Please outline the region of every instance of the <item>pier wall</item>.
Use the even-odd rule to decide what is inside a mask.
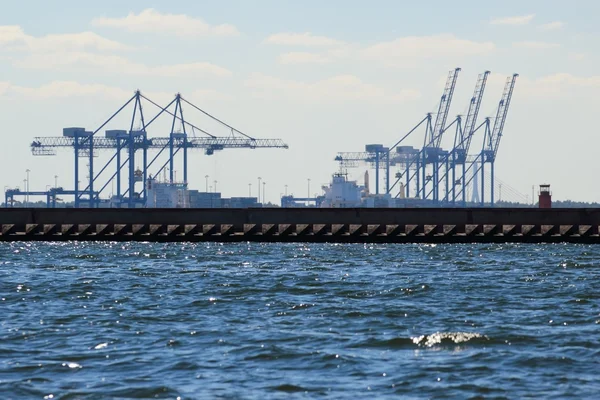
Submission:
[[[500,242],[504,241],[543,242],[563,241],[599,243],[600,208],[556,209],[512,208],[355,208],[342,209],[300,208],[196,209],[71,209],[5,208],[0,210],[1,240],[122,240],[175,241],[251,241],[379,242]]]

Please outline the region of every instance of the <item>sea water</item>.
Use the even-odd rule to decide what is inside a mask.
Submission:
[[[393,398],[598,398],[600,391],[600,246],[576,245],[433,245],[229,244],[82,243],[0,243],[0,397],[4,399],[189,398]]]

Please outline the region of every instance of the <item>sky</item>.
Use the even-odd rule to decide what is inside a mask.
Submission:
[[[165,106],[176,93],[243,132],[258,138],[281,138],[290,149],[228,149],[208,157],[199,151],[190,154],[189,186],[204,191],[207,180],[227,197],[255,194],[261,176],[267,201],[277,202],[284,191],[300,197],[320,192],[339,168],[333,157],[340,151],[362,151],[367,143],[393,144],[438,105],[449,69],[461,68],[449,118],[466,113],[478,74],[491,70],[479,118],[494,115],[507,75],[519,74],[496,162],[496,177],[503,182],[506,201],[513,191],[530,196],[534,185],[550,183],[555,200],[600,201],[600,187],[596,183],[600,142],[597,120],[600,103],[600,31],[595,17],[600,14],[600,2],[589,0],[558,1],[544,0],[488,2],[476,1],[391,1],[314,0],[200,1],[14,1],[0,0],[0,157],[5,168],[0,169],[0,187],[22,187],[29,168],[30,190],[44,190],[55,183],[70,189],[74,186],[72,150],[60,150],[56,156],[32,156],[30,146],[35,137],[62,136],[62,127],[79,126],[94,131],[139,89],[147,97]],[[188,107],[183,109],[187,120],[217,136],[226,136],[231,132]],[[166,117],[147,130],[150,137],[168,137],[171,121]],[[129,129],[131,112],[126,110],[105,129]],[[417,131],[404,144],[422,147],[425,131]],[[361,181],[366,167],[348,170],[350,177]],[[97,168],[110,157],[102,152],[95,163]],[[450,148],[453,134],[445,134],[442,145]],[[481,138],[475,137],[471,149],[481,149]],[[150,106],[143,106],[148,117],[158,112]],[[110,184],[103,196],[114,190]]]

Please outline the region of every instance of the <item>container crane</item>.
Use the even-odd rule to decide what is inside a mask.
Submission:
[[[428,197],[426,190],[426,183],[430,180],[433,184],[431,192],[433,196],[433,200],[437,202],[439,199],[439,189],[440,161],[448,156],[440,147],[443,134],[446,130],[446,123],[459,73],[462,68],[456,68],[449,72],[440,102],[433,129],[430,133],[430,138],[425,140],[422,156],[423,165],[421,169],[423,186],[423,200]],[[432,164],[432,172],[428,180],[426,170],[427,164]]]
[[[361,163],[367,163],[373,165],[375,169],[375,193],[379,195],[380,174],[380,170],[388,170],[389,160],[389,149],[380,144],[370,144],[365,146],[365,152],[341,152],[336,155],[335,160],[339,162],[340,168],[342,170],[346,168],[358,166]],[[386,178],[386,186],[389,185],[389,175]]]
[[[494,207],[494,175],[495,163],[500,143],[508,113],[516,81],[519,75],[516,73],[507,78],[501,99],[499,103],[493,127],[490,131],[490,120],[486,118],[486,133],[484,141],[483,148],[481,155],[481,188],[482,186],[481,199],[482,203],[484,203],[485,192],[484,167],[486,163],[490,163],[490,204]]]
[[[227,148],[289,148],[281,139],[256,139],[234,128],[204,111],[178,94],[167,106],[162,107],[137,91],[134,95],[94,132],[87,131],[83,128],[64,128],[62,137],[36,137],[31,144],[32,154],[37,155],[55,155],[58,148],[73,148],[75,155],[75,206],[79,207],[85,192],[89,197],[89,207],[96,207],[99,201],[99,195],[116,177],[117,185],[117,197],[121,200],[129,194],[127,206],[132,207],[145,201],[145,184],[150,168],[162,153],[168,149],[168,159],[158,170],[155,176],[159,174],[169,165],[170,169],[170,180],[175,180],[173,175],[175,156],[182,150],[183,158],[184,181],[187,182],[188,159],[187,155],[188,149],[202,149],[208,155]],[[220,137],[212,134],[187,121],[183,116],[182,101],[226,127],[232,132],[230,136]],[[96,134],[101,130],[132,102],[135,102],[129,130],[107,130],[104,138]],[[148,138],[146,129],[165,113],[173,117],[169,137]],[[79,162],[81,157],[89,157],[89,184],[83,191],[79,191]],[[96,174],[94,168],[94,158],[99,150],[109,150],[114,153],[107,163]],[[114,161],[116,165],[116,170],[99,191],[94,190],[94,184]],[[149,120],[145,119],[142,104],[143,99],[161,110]],[[121,194],[121,175],[124,169],[128,172],[128,189]],[[134,198],[135,182],[143,182],[144,188],[139,199]],[[135,170],[135,154],[141,150],[143,167],[139,170]],[[199,138],[188,138],[188,128],[194,133],[199,132],[207,136]],[[149,162],[148,157],[148,150],[157,150],[157,154]],[[183,132],[175,132],[175,126],[177,122],[181,123]],[[127,149],[127,158],[122,162],[122,151]],[[139,119],[140,128],[134,129],[136,119]]]
[[[462,203],[465,204],[466,200],[466,186],[467,160],[471,142],[474,135],[485,123],[475,127],[484,93],[487,81],[490,71],[485,71],[478,76],[474,91],[470,101],[466,119],[463,129],[461,115],[457,116],[457,126],[454,143],[454,147],[450,155],[450,160],[452,171],[452,203],[455,203],[458,196],[462,195]],[[461,166],[461,178],[457,182],[456,173],[456,167]],[[457,195],[456,191],[456,185],[460,187]],[[451,196],[447,193],[447,200]]]
[[[396,174],[396,181],[389,188],[388,193],[392,191],[396,185],[400,184],[401,179],[405,179],[404,189],[406,197],[410,196],[411,183],[416,180],[416,196],[426,200],[432,193],[434,202],[439,200],[439,177],[440,161],[447,159],[447,151],[442,150],[440,146],[444,132],[449,128],[446,123],[458,77],[461,68],[456,68],[449,72],[434,122],[430,112],[407,134],[390,148],[390,152],[394,148],[399,155],[390,158],[390,164],[395,160],[402,161],[405,166],[404,172]],[[423,149],[417,152],[409,146],[399,146],[412,132],[425,123],[425,137]],[[433,183],[432,189],[428,192],[427,188],[428,181]],[[428,172],[427,165],[432,165],[432,170]]]

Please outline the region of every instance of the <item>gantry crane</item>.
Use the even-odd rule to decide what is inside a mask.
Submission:
[[[424,199],[428,198],[428,194],[433,194],[434,200],[438,200],[439,190],[436,183],[430,192],[426,192],[426,182],[438,182],[440,161],[445,159],[447,153],[440,148],[443,133],[449,128],[446,123],[458,77],[461,68],[456,68],[449,72],[434,122],[433,114],[429,113],[403,137],[390,147],[385,147],[381,144],[365,146],[365,152],[339,152],[335,158],[340,164],[340,168],[357,166],[361,163],[369,163],[375,167],[375,176],[376,193],[379,194],[379,178],[380,170],[385,170],[385,177],[386,193],[390,193],[403,177],[407,179],[404,187],[406,197],[409,197],[412,179],[416,180],[416,193]],[[425,136],[423,149],[419,151],[410,146],[400,146],[402,142],[425,123]],[[390,186],[390,168],[395,165],[401,165],[406,171],[396,174],[396,182]],[[428,175],[426,170],[428,165],[433,165],[432,175]],[[391,153],[395,150],[395,155]]]
[[[440,147],[443,134],[448,128],[446,124],[458,76],[461,69],[457,68],[449,72],[443,94],[440,101],[433,130],[431,131],[429,140],[426,138],[422,152],[422,161],[423,165],[422,169],[423,189],[423,199],[429,198],[426,191],[427,181],[434,183],[430,192],[433,196],[434,203],[439,200],[440,167],[441,168],[440,162],[447,158],[448,153]],[[431,178],[427,179],[426,170],[427,164],[432,164]]]
[[[170,181],[174,182],[174,165],[176,155],[181,151],[183,155],[184,182],[187,183],[188,163],[188,149],[202,149],[208,155],[227,148],[289,148],[281,139],[256,139],[218,119],[177,94],[167,106],[162,107],[137,91],[134,95],[95,131],[87,131],[83,128],[64,128],[62,137],[36,137],[31,145],[32,153],[36,155],[55,155],[58,148],[73,148],[75,156],[75,187],[74,191],[76,208],[82,203],[84,193],[88,196],[89,207],[95,207],[98,203],[100,194],[116,177],[117,197],[121,200],[128,195],[127,205],[134,208],[137,203],[145,203],[145,189],[149,170],[163,153],[168,150],[167,161],[158,168],[154,176],[158,175],[169,165]],[[183,114],[182,102],[222,125],[227,127],[230,132],[229,136],[216,136],[187,121]],[[132,102],[134,102],[133,113],[129,130],[107,130],[104,137],[96,135]],[[168,137],[148,137],[147,130],[163,113],[172,116],[171,131]],[[89,179],[87,188],[79,190],[79,162],[82,157],[88,157]],[[112,157],[95,174],[94,157],[99,149],[113,151]],[[94,189],[95,183],[114,161],[116,170],[98,191]],[[143,99],[161,110],[146,122],[142,105]],[[128,173],[128,189],[121,193],[121,175],[124,168]],[[142,169],[135,169],[135,156],[138,151],[142,151]],[[135,194],[135,182],[142,182],[144,187],[137,198]],[[188,131],[203,133],[204,137],[188,137]],[[158,151],[149,161],[148,150]],[[122,161],[123,150],[127,151],[126,160]],[[181,132],[175,129],[177,123],[181,123]],[[136,120],[139,120],[139,127],[135,128]]]
[[[414,180],[415,192],[416,196],[425,200],[430,198],[436,202],[439,200],[440,164],[447,166],[448,151],[441,149],[441,143],[443,135],[454,123],[446,125],[447,120],[459,73],[462,68],[456,68],[449,72],[434,122],[432,113],[428,113],[423,119],[396,143],[390,147],[390,151],[396,149],[396,156],[390,157],[390,166],[399,161],[405,167],[403,171],[396,174],[396,181],[388,188],[388,194],[405,178],[404,190],[405,197],[410,197],[411,188]],[[425,123],[425,136],[423,148],[419,151],[410,146],[400,146],[404,140]],[[428,182],[432,183],[431,190],[427,190]],[[429,164],[433,167],[428,169]]]
[[[501,99],[499,103],[494,122],[493,128],[490,130],[490,119],[486,118],[486,126],[484,142],[481,154],[480,163],[481,189],[481,202],[485,203],[485,179],[484,170],[486,162],[490,164],[490,204],[494,207],[494,185],[495,163],[501,138],[503,134],[505,124],[516,81],[519,75],[516,73],[507,78]]]
[[[380,174],[380,170],[388,170],[389,160],[389,148],[379,144],[371,144],[365,146],[365,152],[341,152],[336,155],[335,159],[339,164],[341,170],[351,167],[356,167],[363,163],[367,163],[375,167],[375,193],[379,195]],[[389,180],[389,176],[386,176],[386,185],[388,185]]]
[[[485,71],[478,76],[474,91],[470,100],[466,119],[463,127],[462,116],[458,115],[454,121],[448,127],[456,123],[456,129],[453,148],[449,154],[447,159],[449,162],[452,175],[451,183],[448,182],[448,177],[449,171],[447,170],[444,176],[446,183],[446,194],[444,199],[447,203],[451,200],[452,204],[455,204],[457,197],[462,195],[462,201],[464,206],[466,199],[466,174],[468,170],[467,165],[468,155],[473,136],[485,123],[476,126],[476,124],[488,77],[491,71]],[[461,168],[461,178],[457,179],[456,172],[457,167]],[[459,189],[457,194],[457,185]]]

